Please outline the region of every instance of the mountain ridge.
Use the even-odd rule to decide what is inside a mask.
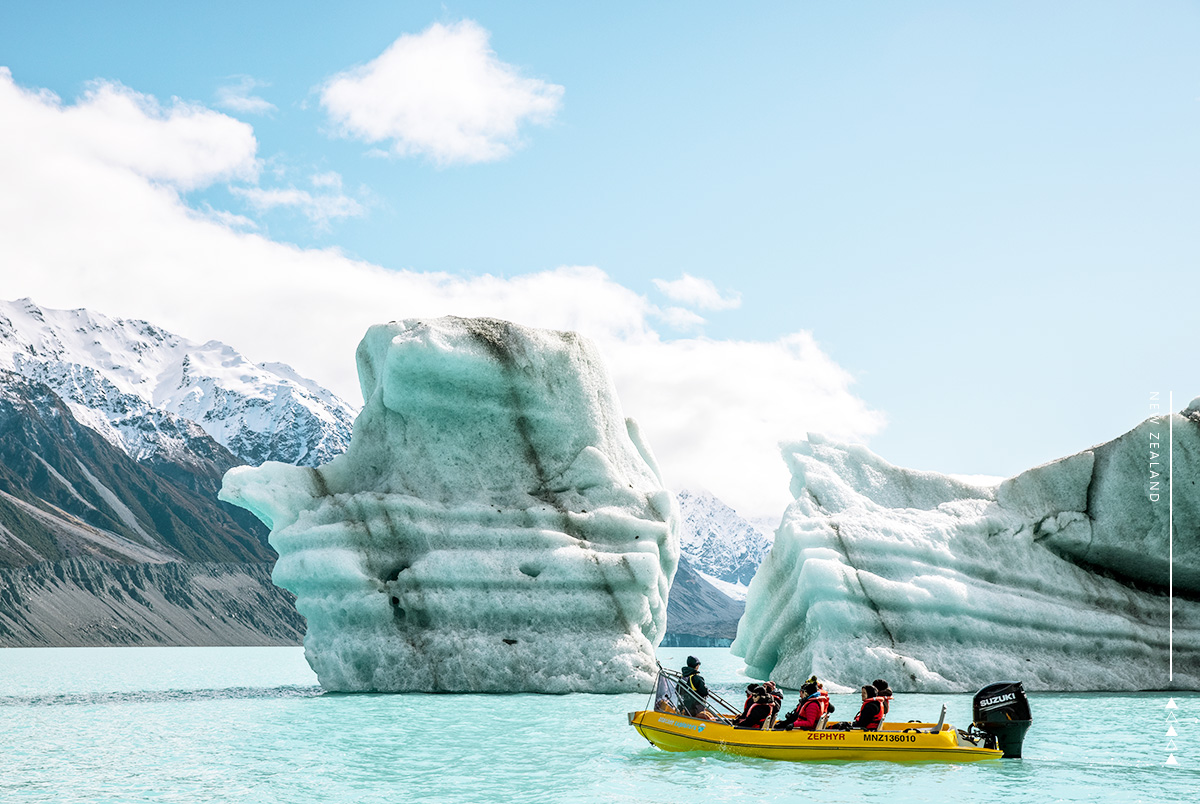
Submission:
[[[47,384],[69,404],[77,417],[138,461],[160,453],[187,452],[185,443],[199,428],[246,463],[257,464],[269,459],[311,467],[324,463],[346,450],[356,410],[348,403],[283,363],[255,363],[219,340],[197,343],[141,320],[113,318],[86,309],[60,310],[40,307],[27,298],[11,302],[0,301],[0,367]]]

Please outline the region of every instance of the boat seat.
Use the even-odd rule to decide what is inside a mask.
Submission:
[[[937,723],[935,726],[928,730],[928,733],[938,733],[940,732],[945,721],[947,707],[943,703],[941,710],[941,714]]]

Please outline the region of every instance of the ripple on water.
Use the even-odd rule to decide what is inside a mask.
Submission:
[[[1023,760],[962,765],[867,763],[788,763],[710,753],[669,754],[652,748],[627,725],[624,713],[645,707],[646,696],[330,695],[313,685],[299,652],[241,654],[235,649],[163,654],[119,653],[44,653],[22,668],[22,657],[0,650],[0,735],[4,735],[0,801],[14,804],[132,802],[285,802],[292,804],[429,801],[444,804],[488,802],[698,802],[887,801],[891,804],[932,801],[1077,802],[1194,802],[1200,781],[1200,695],[1177,696],[1178,768],[1165,768],[1166,695],[1035,695],[1035,720]],[[947,702],[951,723],[970,720],[970,696],[901,695],[895,700],[894,720],[925,717]],[[700,652],[710,681],[735,700],[746,681],[727,652]],[[840,715],[855,711],[853,696],[833,696]],[[1120,712],[1126,728],[1117,739],[1110,727],[1111,713]],[[687,652],[664,659],[679,664]]]

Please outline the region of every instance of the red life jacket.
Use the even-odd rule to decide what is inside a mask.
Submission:
[[[800,705],[797,711],[796,723],[800,729],[813,729],[828,710],[828,700],[827,696],[819,694],[815,694],[805,699]],[[809,708],[810,704],[814,704],[816,707],[815,717],[806,716],[805,710]]]
[[[736,727],[760,729],[772,712],[772,708],[768,702],[761,700],[757,700],[747,704],[743,714],[734,720],[733,722]]]
[[[872,697],[864,701],[855,720],[864,731],[876,731],[884,720],[885,708],[885,699],[881,697]],[[877,713],[868,721],[863,720],[863,711],[869,702],[875,702],[877,705]]]

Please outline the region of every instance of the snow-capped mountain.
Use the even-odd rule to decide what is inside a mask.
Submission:
[[[45,383],[0,369],[0,647],[114,645],[297,644],[305,629],[289,593],[272,585],[269,572],[275,556],[267,542],[265,528],[248,513],[217,500],[223,473],[243,462],[190,421],[166,412],[143,422],[152,434],[167,428],[177,439],[140,461],[76,418],[71,407]]]
[[[681,558],[671,589],[668,608],[668,633],[663,644],[674,646],[714,646],[727,644],[736,635],[740,618],[744,610],[748,584],[769,552],[772,542],[762,525],[750,522],[719,499],[706,492],[683,490],[676,494],[683,520],[680,530]]]
[[[0,367],[49,386],[63,399],[75,417],[136,460],[189,454],[189,443],[205,433],[250,465],[272,460],[314,467],[342,453],[349,442],[355,410],[347,403],[282,363],[253,363],[231,347],[217,341],[198,344],[143,321],[113,318],[85,309],[51,311],[26,299],[0,303]]]
[[[728,596],[738,600],[744,600],[749,583],[771,548],[772,538],[720,500],[707,492],[682,490],[677,495],[683,519],[681,531],[681,551],[693,569]]]

